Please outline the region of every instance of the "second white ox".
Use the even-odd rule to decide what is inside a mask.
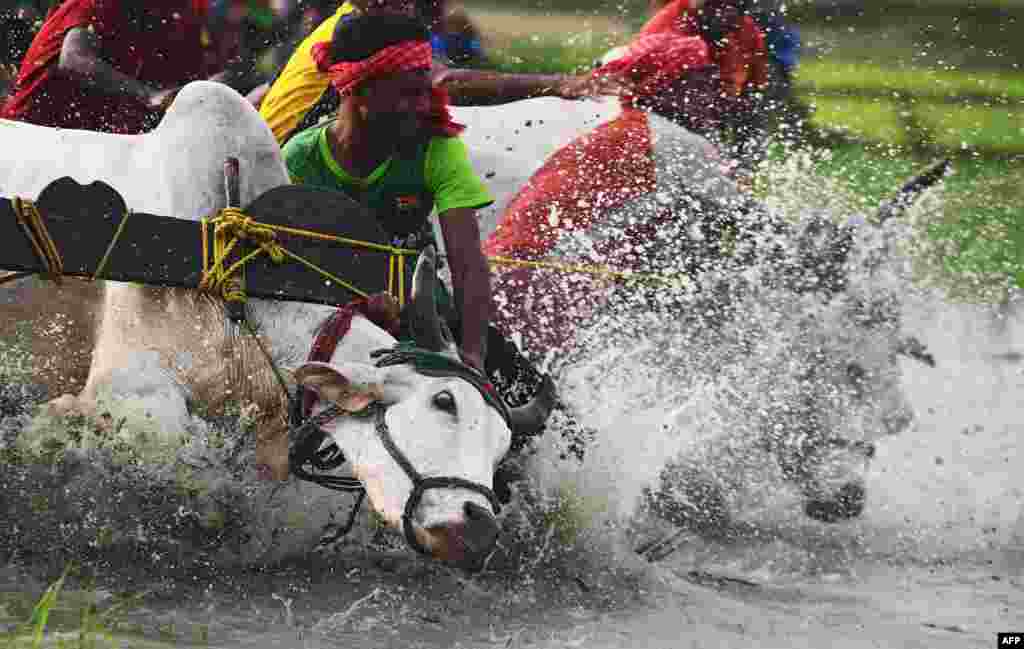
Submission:
[[[34,197],[55,178],[69,176],[84,184],[99,179],[116,188],[134,210],[195,220],[225,207],[223,161],[230,156],[240,159],[242,205],[270,189],[290,182],[276,142],[256,111],[240,95],[220,84],[197,82],[184,87],[157,129],[139,137],[53,129],[9,122],[0,123],[5,161],[0,167],[0,195]],[[192,424],[194,407],[215,408],[230,396],[257,404],[260,412],[258,427],[283,426],[282,397],[262,357],[226,329],[220,308],[185,291],[158,290],[108,282],[87,383],[81,395],[61,397],[51,410],[126,418],[121,430],[133,445],[166,449],[178,447]],[[358,316],[332,359],[342,365],[308,367],[299,373],[313,386],[343,401],[355,388],[388,406],[386,420],[396,445],[421,474],[454,476],[490,489],[495,465],[509,449],[509,425],[472,385],[457,378],[429,378],[404,366],[375,370],[369,351],[394,345],[394,338]],[[459,562],[489,549],[497,530],[488,499],[477,489],[428,489],[411,517],[418,543],[434,557]],[[412,481],[366,422],[345,417],[330,428],[355,474],[365,485],[372,506],[390,526],[402,530],[403,509],[413,490]],[[333,311],[325,306],[252,301],[250,313],[278,364],[292,368],[301,363],[320,323]],[[281,555],[281,548],[272,548],[268,529],[261,546],[244,552],[248,559]],[[321,530],[313,523],[298,546],[316,538]]]

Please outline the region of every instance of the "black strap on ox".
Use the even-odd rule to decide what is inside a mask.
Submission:
[[[349,531],[365,494],[362,484],[353,478],[316,474],[305,468],[307,464],[315,471],[335,470],[345,462],[344,455],[334,442],[325,444],[327,436],[320,427],[339,416],[375,417],[375,431],[385,448],[413,484],[413,489],[405,505],[402,517],[403,533],[408,544],[419,553],[426,554],[426,550],[415,536],[412,516],[426,491],[432,489],[465,489],[480,494],[488,500],[495,515],[501,511],[501,505],[493,490],[481,484],[455,476],[424,476],[413,467],[407,456],[397,447],[386,422],[387,407],[379,402],[374,402],[358,413],[349,413],[334,404],[297,426],[291,427],[289,457],[291,471],[297,477],[334,490],[360,493],[359,499],[345,527],[330,540],[335,540]],[[427,376],[460,378],[466,380],[478,390],[489,405],[497,410],[508,425],[510,421],[507,406],[483,375],[466,365],[445,355],[401,344],[393,348],[374,351],[370,356],[377,358],[376,367],[385,367],[409,363],[417,372]],[[296,412],[295,403],[302,401],[301,397],[293,399],[292,416],[294,424]]]

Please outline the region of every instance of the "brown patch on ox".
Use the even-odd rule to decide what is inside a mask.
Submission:
[[[4,332],[4,343],[17,345],[31,355],[34,373],[33,381],[46,387],[51,398],[67,393],[78,393],[84,385],[89,371],[95,339],[95,326],[102,300],[102,284],[71,278],[64,278],[60,286],[48,281],[33,277],[0,285],[0,331]]]
[[[263,350],[247,329],[229,326],[222,304],[206,296],[189,292],[180,296],[194,313],[205,338],[202,348],[194,357],[192,366],[179,374],[183,382],[189,388],[193,402],[202,405],[202,412],[196,413],[204,417],[226,416],[236,408],[255,408],[250,414],[256,445],[256,470],[260,478],[286,480],[289,475],[288,452],[287,398],[264,351],[272,349],[270,342],[261,336]]]

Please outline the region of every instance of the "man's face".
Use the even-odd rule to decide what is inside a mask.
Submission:
[[[698,23],[703,34],[712,41],[718,41],[739,28],[742,14],[736,0],[706,0],[698,10]]]
[[[406,140],[416,138],[421,134],[422,124],[429,114],[431,106],[431,85],[429,68],[420,71],[403,72],[371,80],[363,84],[356,97],[364,122],[379,133],[386,133],[400,140]]]

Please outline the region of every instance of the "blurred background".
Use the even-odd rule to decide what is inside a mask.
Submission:
[[[905,0],[893,2],[844,0],[755,1],[770,36],[793,76],[795,94],[809,111],[810,123],[827,131],[842,131],[852,138],[925,149],[971,150],[987,156],[1024,154],[1024,68],[1024,0]],[[624,43],[649,15],[648,0],[472,0],[443,7],[452,19],[446,22],[453,32],[464,31],[480,41],[480,51],[456,58],[456,64],[540,72],[583,71],[610,48]],[[338,7],[334,0],[203,0],[209,5],[210,46],[238,52],[237,65],[251,70],[248,85],[254,86],[272,76],[299,40]],[[57,0],[7,0],[2,22],[0,86],[7,85],[35,30]],[[798,34],[799,46],[780,37]]]

